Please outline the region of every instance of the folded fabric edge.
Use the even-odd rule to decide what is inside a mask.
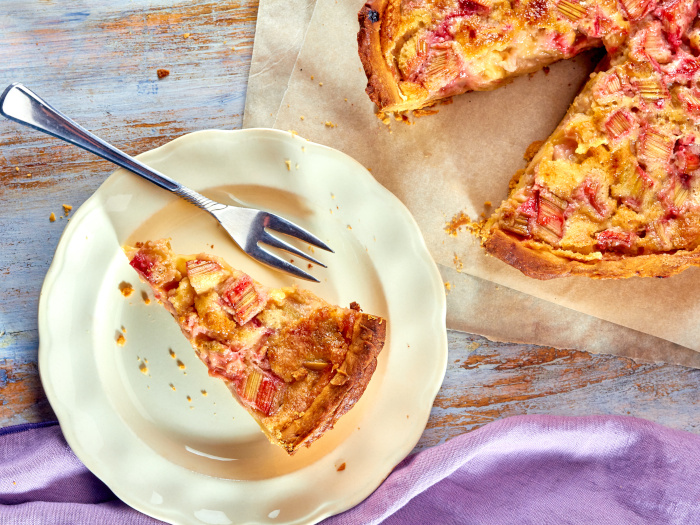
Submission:
[[[0,436],[12,434],[29,430],[45,427],[58,425],[58,421],[54,420],[50,420],[52,421],[36,422],[19,424],[0,428]]]

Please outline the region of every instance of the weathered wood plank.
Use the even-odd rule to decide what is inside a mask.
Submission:
[[[451,331],[449,335],[449,358],[446,378],[436,399],[427,428],[415,449],[420,450],[436,445],[465,432],[473,430],[491,421],[509,416],[527,414],[571,415],[576,416],[600,414],[633,416],[648,419],[673,428],[700,433],[700,418],[696,406],[700,399],[700,370],[670,365],[640,364],[626,358],[527,345],[494,343],[479,336]]]
[[[0,17],[0,80],[3,87],[13,81],[21,81],[90,130],[133,155],[161,145],[188,132],[204,129],[235,129],[241,125],[258,1],[239,2],[201,1],[61,2],[4,0]],[[63,215],[61,204],[80,205],[114,169],[113,165],[59,141],[2,119],[0,125],[0,210],[0,295],[0,357],[19,363],[35,363],[38,343],[36,316],[40,287],[66,220],[49,223],[49,214]],[[157,77],[157,68],[170,69],[170,75],[159,81]]]

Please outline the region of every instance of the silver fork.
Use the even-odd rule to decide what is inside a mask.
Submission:
[[[213,215],[239,247],[246,253],[263,264],[309,281],[320,282],[314,276],[260,246],[264,244],[287,251],[325,268],[324,264],[287,242],[271,234],[268,230],[276,231],[301,240],[324,250],[334,252],[325,243],[304,229],[277,215],[256,209],[231,206],[211,200],[152,169],[97,137],[52,107],[29,89],[19,83],[14,83],[6,88],[0,99],[0,114],[11,120],[43,132],[78,146],[136,174],[173,193]]]

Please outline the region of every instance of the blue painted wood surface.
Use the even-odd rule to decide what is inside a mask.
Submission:
[[[89,129],[133,155],[158,146],[189,132],[204,129],[235,129],[241,126],[258,1],[158,0],[107,1],[47,0],[3,0],[0,6],[0,87],[19,80]],[[450,332],[449,367],[426,430],[417,447],[418,451],[502,417],[519,414],[621,414],[642,417],[679,429],[700,432],[700,417],[695,406],[700,399],[700,371],[676,366],[639,364],[624,358],[526,345],[495,343],[475,335]],[[67,219],[63,214],[62,203],[78,208],[114,169],[110,164],[78,149],[3,119],[0,123],[0,351],[0,426],[54,418],[42,390],[37,371],[37,305],[42,282]],[[167,69],[171,74],[159,81],[156,70]],[[52,212],[58,220],[48,221]]]

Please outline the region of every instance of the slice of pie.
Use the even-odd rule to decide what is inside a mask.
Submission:
[[[255,419],[271,442],[282,447],[291,455],[302,445],[308,446],[320,437],[359,400],[374,372],[386,335],[386,322],[382,318],[362,313],[355,302],[348,308],[331,305],[310,292],[293,287],[277,289],[267,288],[251,279],[248,275],[232,268],[220,258],[206,254],[190,255],[173,255],[168,239],[141,243],[124,248],[131,265],[151,287],[156,297],[173,316],[211,375],[222,379],[239,402]]]
[[[438,100],[468,91],[494,89],[513,77],[536,71],[558,60],[572,57],[586,49],[605,45],[608,50],[615,50],[623,42],[630,28],[629,15],[613,0],[457,0],[369,0],[358,14],[360,29],[358,35],[359,54],[368,79],[367,92],[381,112],[398,112],[417,109],[433,104]],[[625,0],[637,6],[650,0]]]

